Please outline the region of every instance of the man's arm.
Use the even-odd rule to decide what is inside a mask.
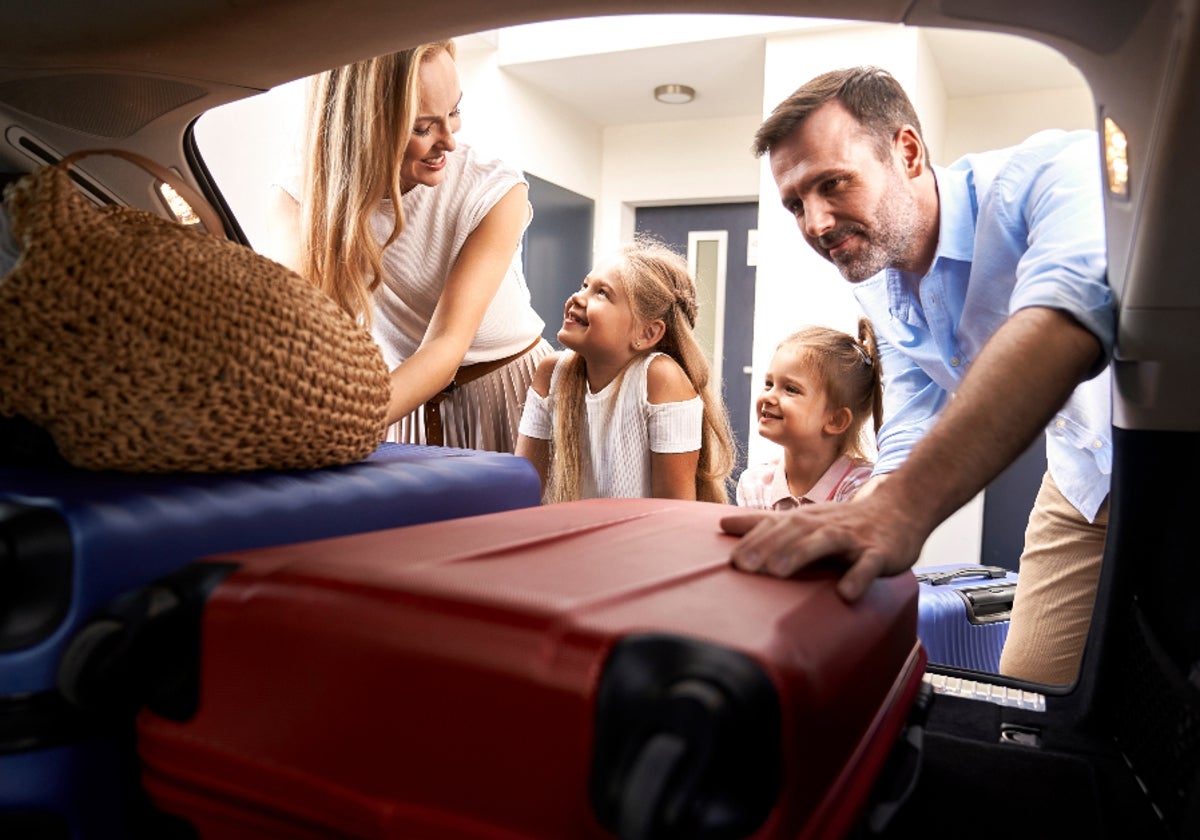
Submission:
[[[784,515],[745,514],[723,518],[722,527],[729,533],[746,535],[735,547],[731,558],[738,568],[785,577],[821,558],[839,555],[851,564],[839,583],[839,593],[849,601],[857,600],[876,576],[900,573],[915,564],[923,544],[934,528],[981,490],[1030,444],[1101,355],[1101,345],[1094,335],[1068,315],[1057,310],[1037,307],[1018,310],[998,329],[981,352],[940,419],[900,468],[851,504],[810,505]]]

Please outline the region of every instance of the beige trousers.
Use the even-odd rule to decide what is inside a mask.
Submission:
[[[1040,487],[1027,527],[1009,633],[999,662],[1001,675],[1054,685],[1072,684],[1076,679],[1093,612],[1107,528],[1108,500],[1103,503],[1094,522],[1088,522],[1062,495],[1047,470]]]

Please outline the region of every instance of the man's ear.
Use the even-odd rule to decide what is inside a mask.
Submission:
[[[665,335],[666,330],[665,323],[662,319],[656,319],[651,321],[643,323],[637,334],[637,340],[641,343],[637,345],[639,349],[652,349]]]
[[[901,164],[906,175],[911,178],[915,178],[925,172],[928,164],[925,155],[925,148],[915,128],[906,124],[899,129],[894,140],[894,146]]]
[[[828,418],[826,423],[823,427],[823,432],[832,436],[836,436],[845,432],[849,427],[853,419],[853,412],[847,407],[842,407],[831,413]]]

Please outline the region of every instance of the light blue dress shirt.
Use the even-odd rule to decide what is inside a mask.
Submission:
[[[1094,131],[1043,131],[1017,147],[967,156],[947,168],[933,166],[940,204],[939,238],[934,262],[922,278],[890,268],[854,286],[855,296],[877,331],[885,384],[884,423],[879,432],[875,475],[895,470],[934,423],[989,338],[1012,312],[1028,307],[1047,307],[1067,312],[1096,336],[1105,352],[1091,378],[1080,385],[1046,429],[1049,472],[1064,495],[1090,522],[1107,495],[1112,462],[1111,377],[1107,368],[1115,333],[1115,302],[1106,278],[1106,253],[1099,143]]]

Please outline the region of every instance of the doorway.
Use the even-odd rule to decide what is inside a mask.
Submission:
[[[652,235],[687,257],[697,280],[699,303],[696,336],[708,352],[729,416],[737,449],[737,456],[733,477],[737,479],[745,467],[750,428],[753,322],[756,280],[751,237],[756,235],[758,206],[756,202],[728,204],[690,205],[636,208],[635,227],[637,232]]]

